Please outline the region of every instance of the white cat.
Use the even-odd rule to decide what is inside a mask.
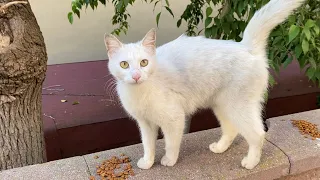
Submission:
[[[191,115],[201,108],[212,108],[221,125],[222,131],[222,137],[218,142],[212,143],[209,147],[212,152],[221,153],[227,150],[239,132],[249,144],[248,153],[241,162],[242,166],[248,169],[252,169],[259,163],[265,134],[261,115],[263,98],[268,86],[268,60],[266,54],[266,46],[268,37],[273,28],[285,20],[293,10],[300,6],[304,0],[272,0],[255,14],[248,24],[241,42],[207,39],[203,37],[188,37],[183,35],[176,39],[160,47],[155,48],[156,34],[154,29],[150,30],[140,43],[123,44],[115,37],[111,35],[105,36],[105,42],[108,52],[109,61],[108,68],[117,81],[117,92],[124,108],[138,123],[141,132],[144,151],[144,156],[138,162],[138,168],[148,169],[154,164],[155,150],[155,144],[160,126],[164,135],[166,152],[161,161],[163,166],[172,166],[177,162],[186,116]]]

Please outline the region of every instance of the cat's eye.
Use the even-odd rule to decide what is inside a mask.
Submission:
[[[120,62],[120,66],[124,69],[127,69],[129,67],[129,63],[125,61],[121,61],[123,62]]]
[[[140,64],[142,67],[146,67],[148,64],[148,60],[147,59],[143,59],[140,63]]]

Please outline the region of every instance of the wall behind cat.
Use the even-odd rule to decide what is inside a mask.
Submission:
[[[113,31],[113,27],[111,23],[111,18],[113,14],[113,6],[109,3],[107,3],[106,7],[100,4],[97,10],[87,9],[86,11],[82,10],[80,20],[75,15],[73,26],[68,21],[67,14],[71,9],[71,0],[57,0],[53,1],[35,0],[29,0],[44,36],[48,54],[48,64],[57,64],[107,59],[107,57],[103,40],[104,33]],[[153,14],[153,5],[136,1],[133,7],[129,7],[129,11],[132,17],[129,21],[130,27],[127,35],[121,34],[120,39],[124,42],[134,42],[141,39],[149,29],[156,26],[155,18],[157,13],[160,12],[160,5]],[[171,8],[176,15],[174,19],[172,17],[163,7],[157,35],[157,46],[177,38],[186,30],[185,22],[179,29],[176,26],[176,22],[184,10],[186,6],[190,1],[188,0],[171,0],[170,3]]]

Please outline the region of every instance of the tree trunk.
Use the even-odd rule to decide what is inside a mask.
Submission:
[[[45,78],[47,58],[46,49],[43,37],[34,15],[29,4],[16,4],[5,8],[3,12],[2,7],[13,0],[0,0],[0,91],[0,170],[8,169],[33,164],[41,163],[46,160],[41,109],[42,102],[41,101],[42,84]]]

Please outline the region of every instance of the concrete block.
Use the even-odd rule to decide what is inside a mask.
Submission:
[[[154,166],[148,170],[142,170],[137,168],[136,164],[138,160],[143,154],[143,149],[141,144],[105,151],[84,156],[89,167],[91,174],[97,177],[96,168],[101,162],[113,156],[120,156],[121,153],[124,153],[131,158],[134,171],[136,175],[128,179],[147,180],[153,179],[160,180],[171,180],[199,179],[203,180],[208,179],[223,179],[268,180],[275,179],[288,174],[289,170],[289,163],[288,158],[284,155],[282,151],[270,143],[266,141],[264,147],[261,162],[257,167],[252,170],[247,170],[241,167],[241,160],[246,155],[248,146],[244,139],[241,137],[237,137],[232,146],[225,153],[219,154],[212,153],[209,149],[209,144],[218,140],[220,136],[220,129],[218,128],[184,135],[183,141],[178,162],[174,167],[165,167],[160,164],[160,160],[164,153],[164,144],[163,140],[158,140],[157,145],[156,158]],[[97,159],[93,158],[96,156],[100,157]]]
[[[19,168],[12,169],[0,172],[0,179],[3,180],[88,180],[90,175],[89,174],[88,168],[85,161],[83,157],[80,156],[56,161],[54,161],[42,164],[38,164]]]
[[[266,138],[271,142],[281,149],[289,158],[291,165],[290,174],[298,174],[310,170],[320,168],[320,139],[313,140],[309,138],[304,138],[304,136],[300,134],[299,129],[293,126],[290,120],[306,120],[312,123],[318,124],[320,128],[320,110],[315,110],[273,118],[267,120],[270,125],[268,133]]]

